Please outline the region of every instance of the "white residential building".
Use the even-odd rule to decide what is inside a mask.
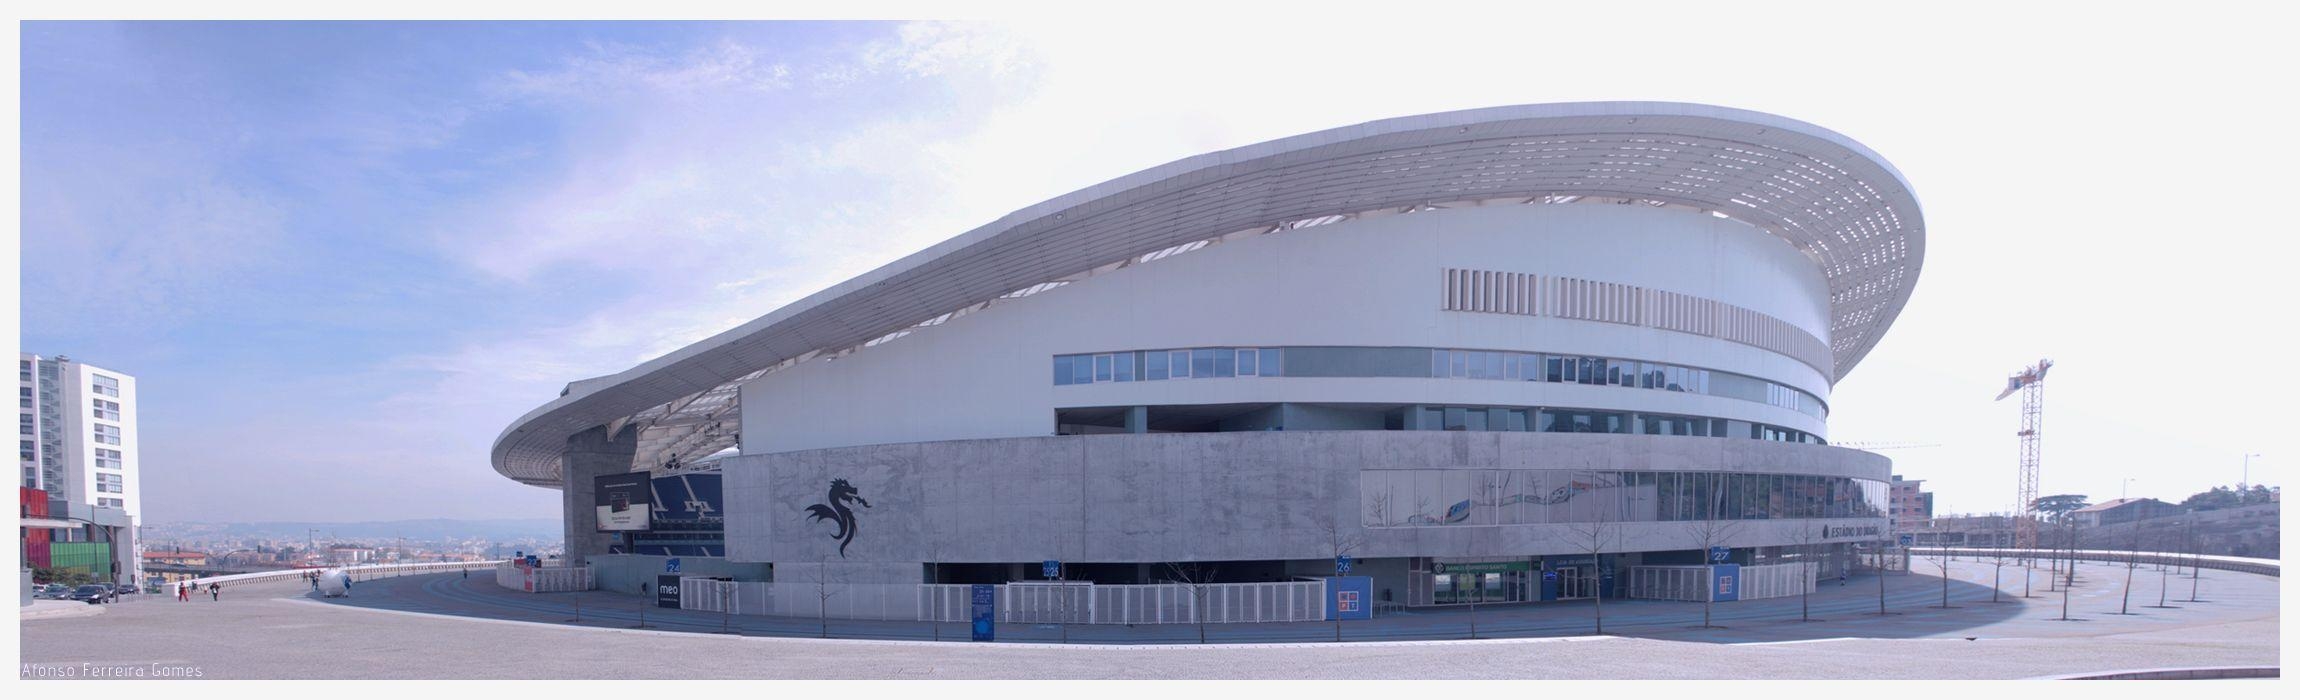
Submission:
[[[61,355],[51,357],[19,353],[20,464],[22,486],[46,491],[52,498],[80,505],[119,510],[132,524],[141,522],[136,379],[128,374],[78,362]],[[121,548],[125,562],[134,567],[133,540],[130,536]]]

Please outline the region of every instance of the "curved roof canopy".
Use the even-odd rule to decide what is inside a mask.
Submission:
[[[1393,118],[1270,141],[1171,162],[1033,205],[701,341],[617,374],[574,382],[562,396],[524,415],[497,438],[491,459],[497,471],[519,482],[556,487],[560,480],[559,456],[569,435],[598,426],[641,425],[639,464],[653,464],[669,454],[700,458],[734,444],[735,393],[740,383],[794,363],[863,349],[982,308],[1079,279],[1242,235],[1282,231],[1358,216],[1472,204],[1599,201],[1693,209],[1741,221],[1776,235],[1814,259],[1829,283],[1835,378],[1841,378],[1871,349],[1904,306],[1921,268],[1924,238],[1919,206],[1907,182],[1886,160],[1845,136],[1803,122],[1745,110],[1682,103],[1608,102],[1509,106]]]

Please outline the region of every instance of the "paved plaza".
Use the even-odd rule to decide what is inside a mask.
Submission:
[[[2278,665],[2278,578],[2207,570],[2198,602],[2186,602],[2192,582],[2143,567],[2134,576],[2130,614],[2119,614],[2124,567],[2087,563],[2069,600],[2071,621],[2060,621],[2062,599],[2038,573],[2025,600],[2019,567],[2005,567],[2003,603],[1989,601],[1992,566],[1967,560],[1951,567],[1949,609],[1940,609],[1941,578],[1919,572],[1885,577],[1887,615],[1879,616],[1876,576],[1827,583],[1809,600],[1813,622],[1801,622],[1799,598],[1716,604],[1709,629],[1696,602],[1606,601],[1605,636],[1595,636],[1588,602],[1499,606],[1397,614],[1343,625],[1339,644],[1332,623],[1207,625],[1208,645],[1199,645],[1196,626],[1000,626],[998,643],[934,642],[966,635],[966,625],[819,620],[734,616],[653,608],[633,593],[526,594],[502,589],[487,570],[362,581],[348,599],[317,599],[302,582],[251,584],[225,590],[222,601],[178,602],[162,595],[110,606],[104,615],[21,621],[22,677],[377,678],[1197,678],[1242,679],[1392,678],[1769,679],[2018,679],[2142,669]]]

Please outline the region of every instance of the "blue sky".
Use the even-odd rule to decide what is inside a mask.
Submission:
[[[2275,368],[2287,322],[2267,309],[2285,243],[2267,217],[2280,143],[2212,144],[2220,125],[2199,115],[2287,115],[2261,86],[2260,66],[2288,64],[2267,28],[2180,17],[2000,12],[1981,25],[1951,16],[1848,17],[1811,8],[1638,25],[1636,43],[1563,13],[1528,13],[1419,33],[1347,18],[1272,16],[1210,26],[1179,15],[1100,25],[1058,16],[989,23],[24,23],[21,32],[22,348],[114,368],[140,377],[147,521],[557,516],[556,492],[514,485],[487,468],[487,448],[501,428],[575,379],[618,371],[1039,200],[1192,154],[1384,117],[1503,104],[1611,99],[1705,102],[1781,114],[1845,133],[1894,161],[1918,190],[1932,234],[1918,292],[1893,332],[1833,396],[1832,438],[1942,444],[1892,453],[1903,473],[1932,480],[1948,512],[2009,508],[2017,405],[1988,402],[2011,370],[2053,356],[2044,490],[2113,497],[2129,476],[2134,494],[2173,497],[2236,479],[2242,453],[2255,451],[2254,480],[2278,485],[2296,447],[2273,397],[2293,387]]]

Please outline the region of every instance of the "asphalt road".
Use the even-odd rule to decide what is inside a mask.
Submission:
[[[1810,600],[1813,622],[1801,622],[1799,598],[1717,604],[1705,629],[1699,603],[1609,601],[1603,605],[1607,636],[1593,637],[1595,608],[1587,603],[1481,607],[1476,616],[1479,640],[1469,640],[1469,611],[1417,612],[1345,624],[1338,644],[1331,623],[1207,626],[1208,645],[1198,645],[1195,626],[1001,626],[999,643],[928,642],[937,630],[927,623],[829,622],[829,635],[880,639],[813,639],[825,625],[812,619],[735,617],[648,608],[633,594],[520,594],[493,585],[491,573],[425,575],[360,582],[349,599],[316,599],[299,583],[253,584],[226,590],[223,601],[179,602],[159,595],[120,604],[101,616],[20,622],[22,678],[136,677],[382,679],[475,678],[1083,678],[1322,679],[1326,678],[1843,679],[2013,679],[2150,668],[2278,665],[2278,578],[2206,571],[2200,602],[2187,603],[2188,581],[2170,580],[2169,608],[2152,608],[2165,581],[2153,568],[2136,571],[2130,615],[2120,615],[2123,567],[2086,565],[2069,600],[2073,621],[2060,621],[2061,598],[2038,577],[2023,600],[2018,568],[2010,568],[2003,602],[1990,602],[1990,566],[1962,561],[1950,570],[1950,609],[1939,608],[1941,579],[1921,573],[1886,576],[1886,615],[1877,615],[1876,577],[1857,577],[1846,586],[1825,585]],[[950,622],[940,633],[963,637],[965,625]]]

